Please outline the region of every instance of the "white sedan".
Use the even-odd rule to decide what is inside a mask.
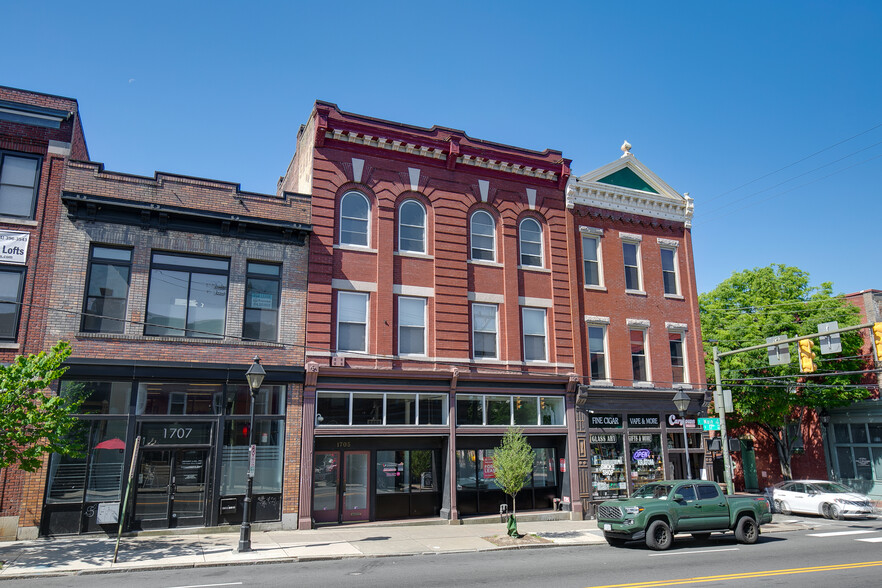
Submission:
[[[874,504],[866,495],[860,494],[839,483],[821,480],[793,480],[780,482],[772,487],[772,500],[775,511],[784,514],[797,513],[822,515],[827,518],[841,519],[852,516],[865,517],[875,514]]]

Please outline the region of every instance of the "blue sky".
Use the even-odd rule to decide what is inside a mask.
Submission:
[[[584,174],[617,158],[623,139],[633,144],[633,154],[679,191],[695,198],[693,234],[698,286],[705,292],[736,271],[780,262],[809,271],[813,284],[832,280],[836,293],[881,287],[879,259],[882,155],[882,1],[677,2],[383,2],[178,2],[6,2],[0,9],[6,53],[0,63],[0,84],[78,98],[91,156],[113,171],[150,175],[156,170],[240,182],[245,190],[272,193],[294,150],[296,133],[317,98],[335,103],[344,110],[422,126],[442,125],[466,131],[470,136],[535,149],[556,148],[573,160],[573,173]]]

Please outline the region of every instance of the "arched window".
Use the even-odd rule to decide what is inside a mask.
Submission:
[[[370,207],[368,199],[362,194],[358,192],[349,192],[342,197],[340,208],[340,235],[339,242],[343,244],[365,246],[369,246],[369,229]]]
[[[520,224],[519,232],[520,250],[520,266],[542,267],[542,232],[540,224],[534,218],[526,218]]]
[[[487,211],[479,210],[472,215],[470,225],[471,259],[478,260],[495,261],[496,257],[495,252],[495,223],[493,218]]]
[[[399,207],[399,240],[398,247],[399,251],[403,251],[419,253],[426,253],[426,212],[421,203],[414,200],[407,200]]]

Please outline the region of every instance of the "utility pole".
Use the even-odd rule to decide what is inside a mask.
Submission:
[[[734,486],[732,478],[731,459],[729,452],[726,421],[725,404],[721,382],[720,363],[720,358],[718,348],[715,344],[713,347],[713,357],[716,388],[717,392],[716,396],[717,402],[723,405],[717,407],[717,411],[720,417],[720,428],[724,466],[724,477],[728,495],[734,495]]]

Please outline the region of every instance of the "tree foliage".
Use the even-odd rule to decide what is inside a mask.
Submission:
[[[732,389],[735,413],[727,416],[727,424],[732,427],[747,426],[761,430],[775,442],[784,478],[791,478],[790,461],[806,412],[847,405],[868,397],[867,389],[848,386],[858,384],[860,376],[846,373],[863,370],[864,364],[859,356],[862,340],[858,331],[841,334],[842,353],[822,356],[815,338],[817,372],[809,377],[799,371],[797,344],[790,344],[791,361],[788,365],[770,366],[766,349],[732,355],[721,359],[721,377],[723,388]],[[819,323],[837,321],[840,328],[859,324],[859,310],[841,297],[832,295],[832,284],[827,281],[816,288],[809,285],[809,274],[795,267],[775,264],[766,267],[736,272],[712,291],[699,296],[702,332],[705,341],[716,341],[721,352],[763,344],[767,338],[780,335],[791,338],[818,332]],[[711,345],[706,345],[706,366],[709,381],[714,375]]]
[[[80,443],[70,433],[79,423],[74,415],[84,399],[78,395],[60,397],[49,393],[45,390],[67,370],[61,365],[71,352],[70,343],[61,340],[50,351],[28,356],[17,356],[9,366],[0,366],[0,468],[17,467],[23,471],[33,472],[40,468],[44,454],[57,453],[69,455],[80,455],[83,449]]]
[[[504,493],[512,497],[513,510],[512,522],[516,513],[516,495],[524,487],[532,472],[534,454],[532,448],[524,436],[521,429],[516,427],[509,427],[502,439],[501,445],[493,451],[493,463],[495,471],[495,480]],[[517,535],[516,522],[509,529],[509,535]]]

